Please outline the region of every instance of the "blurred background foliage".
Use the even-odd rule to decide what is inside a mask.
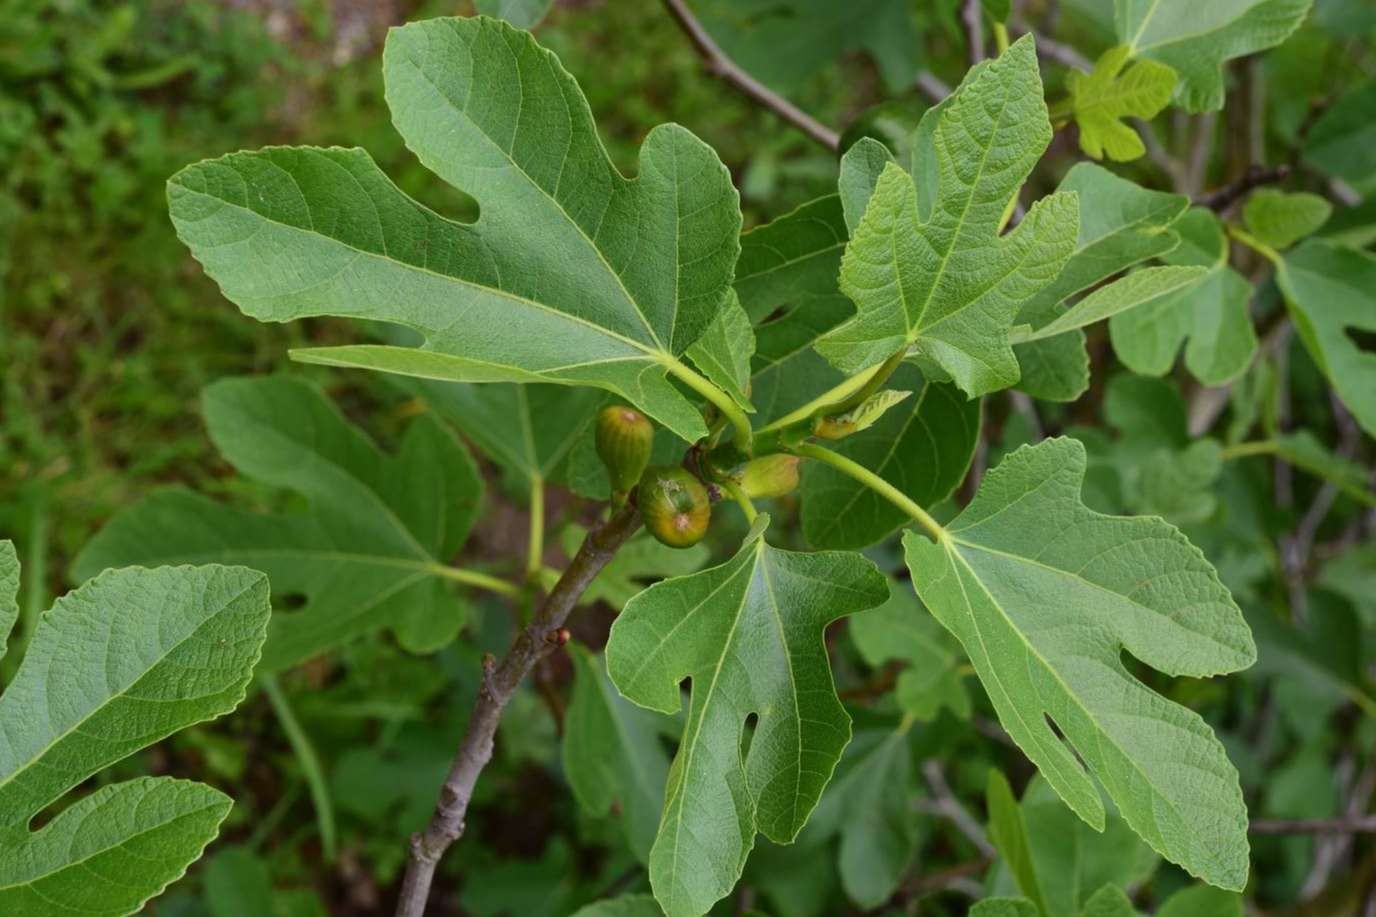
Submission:
[[[0,533],[20,544],[28,620],[70,585],[66,571],[79,548],[114,511],[165,482],[267,503],[217,456],[199,422],[198,393],[216,377],[285,370],[287,346],[353,338],[344,325],[321,319],[278,328],[251,321],[225,302],[176,240],[166,214],[163,181],[184,164],[236,149],[299,142],[364,146],[403,189],[448,215],[473,216],[472,203],[428,174],[401,145],[384,107],[378,57],[388,25],[474,10],[458,0],[0,0]],[[470,704],[481,652],[505,648],[513,618],[480,614],[474,635],[431,658],[414,658],[384,640],[366,641],[280,677],[226,722],[187,731],[123,766],[128,772],[169,771],[232,787],[239,802],[212,854],[155,906],[157,913],[229,915],[362,914],[385,910],[403,862],[403,838],[425,818]],[[1293,818],[1336,814],[1354,785],[1371,795],[1372,703],[1360,660],[1335,659],[1373,629],[1376,562],[1367,556],[1325,565],[1307,601],[1328,611],[1313,632],[1259,631],[1265,666],[1223,682],[1190,682],[1141,673],[1154,688],[1207,713],[1240,769],[1254,814]],[[614,161],[630,173],[643,135],[664,120],[684,124],[718,150],[740,189],[748,227],[835,189],[836,158],[711,76],[661,5],[643,0],[559,0],[536,31],[581,83]],[[824,123],[900,147],[927,105],[917,75],[954,86],[967,65],[957,0],[702,1],[692,5],[738,61]],[[567,915],[589,899],[643,889],[643,872],[622,841],[616,814],[594,819],[581,811],[560,775],[559,727],[538,679],[504,718],[497,762],[480,783],[471,828],[450,858],[462,914]],[[1261,60],[1267,84],[1287,89],[1230,103],[1214,128],[1221,134],[1263,124],[1262,148],[1284,162],[1333,100],[1376,74],[1376,8],[1367,0],[1321,0],[1301,31]],[[1270,481],[1267,465],[1231,464],[1219,479],[1212,503],[1184,521],[1246,606],[1273,603],[1264,574],[1281,563],[1276,546],[1318,487],[1311,480]],[[950,798],[982,800],[988,767],[1002,763],[1025,783],[1030,769],[989,738],[990,719],[946,713],[901,738],[926,769],[908,776],[916,811],[940,811]],[[1320,836],[1256,837],[1253,899],[1277,914],[1343,914],[1376,865],[1368,849],[1356,874],[1334,878],[1323,857],[1347,856]],[[848,912],[835,864],[836,831],[822,820],[789,851],[762,844],[747,869],[747,894],[718,909],[804,916]],[[1094,457],[1088,497],[1113,510],[1142,461],[1109,422],[1107,334],[1091,335],[1095,388],[1075,404],[1043,407],[1040,424],[1083,433]],[[385,381],[301,366],[289,370],[321,381],[353,419],[388,443],[416,404]],[[1108,0],[1024,3],[1048,34],[1092,59],[1114,41]],[[1275,358],[1287,364],[1292,412],[1331,443],[1343,434],[1320,374],[1293,340]],[[980,862],[990,851],[930,816],[900,830],[928,874]],[[891,685],[899,664],[855,647],[849,634],[836,650],[837,679],[864,733],[868,692]],[[480,552],[519,552],[525,539],[519,501],[497,499],[479,529]],[[988,407],[988,462],[1038,434],[1025,414],[1001,400]],[[1156,902],[1188,882],[1174,867],[1145,868],[1137,847],[1120,857],[1114,877],[1135,889],[1151,874]],[[1118,401],[1157,416],[1184,411],[1176,383],[1120,384]],[[939,888],[905,887],[902,906],[933,914],[964,913],[960,873]],[[1072,138],[1060,131],[1027,198],[1050,191],[1078,155]],[[1329,229],[1370,243],[1376,220],[1353,180],[1354,204],[1337,212]],[[1221,143],[1199,169],[1197,192],[1239,174],[1233,145]],[[1150,157],[1117,169],[1147,187],[1170,187],[1173,177]],[[1194,122],[1165,125],[1167,148],[1186,156]],[[1263,332],[1279,303],[1268,285],[1253,309]],[[1267,400],[1265,360],[1238,388]],[[1352,525],[1357,511],[1345,506],[1324,525],[1326,538]],[[611,611],[580,625],[595,643]],[[568,660],[540,678],[567,685]],[[751,30],[782,14],[782,33]],[[1049,96],[1065,70],[1046,69]],[[578,516],[555,496],[554,515]]]

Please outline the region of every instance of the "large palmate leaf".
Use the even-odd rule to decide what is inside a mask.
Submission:
[[[65,914],[114,915],[134,913],[197,859],[232,806],[231,799],[207,785],[167,777],[143,778],[106,785],[65,808],[35,832],[27,828],[34,817],[95,773],[174,732],[230,711],[242,700],[264,640],[269,613],[268,584],[263,574],[239,567],[207,566],[109,571],[62,598],[39,620],[21,666],[0,700],[0,913],[31,915]]]
[[[1119,359],[1136,373],[1161,376],[1171,369],[1183,342],[1185,346],[1184,362],[1190,373],[1206,385],[1220,385],[1244,373],[1257,349],[1257,339],[1247,307],[1253,290],[1245,278],[1228,265],[1229,246],[1218,217],[1205,208],[1194,208],[1173,225],[1183,242],[1161,258],[1170,265],[1205,267],[1208,271],[1183,289],[1139,308],[1113,316],[1109,322],[1111,340]]]
[[[945,500],[964,478],[978,442],[981,422],[980,401],[964,399],[952,385],[928,382],[917,368],[904,365],[895,372],[888,383],[899,391],[910,391],[914,394],[884,414],[876,423],[835,443],[834,450],[865,465],[924,507]],[[909,520],[907,516],[872,490],[827,465],[811,462],[804,464],[800,490],[804,534],[810,544],[816,548],[859,549],[878,541]]]
[[[586,811],[599,816],[607,814],[617,804],[629,846],[639,859],[646,860],[657,831],[669,760],[659,741],[659,718],[621,698],[607,677],[602,658],[580,647],[573,647],[575,682],[565,721],[562,754],[563,768],[577,801]]]
[[[79,580],[109,565],[232,562],[267,572],[276,595],[304,597],[303,607],[274,616],[263,664],[268,670],[283,667],[369,632],[390,626],[407,649],[431,652],[454,638],[466,618],[466,604],[450,591],[448,560],[465,542],[481,503],[482,484],[472,460],[461,444],[430,417],[418,418],[408,429],[395,456],[384,455],[363,432],[349,423],[317,388],[298,380],[281,377],[223,380],[204,391],[205,418],[211,437],[226,459],[242,473],[272,487],[294,490],[310,503],[310,511],[266,514],[234,508],[178,488],[160,490],[117,514],[79,556],[74,569]]]
[[[842,259],[841,288],[858,306],[857,317],[826,335],[817,348],[842,371],[853,373],[904,349],[935,364],[971,397],[1015,383],[1019,373],[1007,333],[1021,306],[1056,277],[1075,245],[1079,203],[1073,194],[1057,194],[1036,203],[1016,229],[1001,237],[998,232],[1012,199],[1052,137],[1031,36],[1019,40],[999,58],[972,69],[959,89],[922,121],[931,133],[914,159],[921,171],[915,178],[893,162],[886,165]]]
[[[1311,240],[1285,256],[1278,267],[1277,279],[1298,332],[1312,357],[1328,378],[1345,405],[1367,433],[1376,437],[1376,353],[1359,345],[1357,335],[1376,333],[1376,259],[1367,254]]]
[[[1129,672],[1120,658],[1124,651],[1167,674],[1203,677],[1245,668],[1255,660],[1255,647],[1243,617],[1207,560],[1180,532],[1160,519],[1104,516],[1085,507],[1079,497],[1086,466],[1084,447],[1075,440],[1059,438],[1016,450],[984,478],[977,496],[934,542],[911,531],[903,539],[915,589],[932,612],[962,642],[1005,728],[1070,807],[1095,829],[1103,827],[1106,812],[1095,781],[1104,787],[1129,825],[1160,853],[1211,884],[1240,890],[1247,878],[1247,817],[1236,772],[1211,730],[1198,715],[1152,692]]]
[[[1131,161],[1145,154],[1144,143],[1134,128],[1121,122],[1124,117],[1152,119],[1169,103],[1178,78],[1169,66],[1150,60],[1128,61],[1130,49],[1123,45],[1103,52],[1089,73],[1072,69],[1067,79],[1071,110],[1079,129],[1081,150],[1095,159],[1107,158],[1118,161]]]
[[[1022,306],[1015,322],[1039,328],[1055,322],[1064,314],[1062,303],[1137,263],[1168,253],[1180,243],[1171,227],[1190,205],[1187,196],[1147,190],[1097,165],[1083,162],[1073,167],[1059,185],[1060,192],[1073,192],[1093,205],[1082,208],[1075,250],[1057,277]],[[1015,351],[1022,372],[1018,388],[1038,398],[1061,401],[1074,400],[1089,387],[1089,362],[1083,332],[1077,329],[1057,335],[1016,344]]]
[[[1221,108],[1224,100],[1223,64],[1228,60],[1270,48],[1284,41],[1301,23],[1314,0],[1210,0],[1206,4],[1187,0],[1115,0],[1115,26],[1119,42],[1129,46],[1134,57],[1149,57],[1175,69],[1181,78],[1175,94],[1179,105],[1192,112]]]
[[[638,177],[630,181],[616,172],[600,142],[586,102],[572,77],[531,36],[496,20],[433,19],[390,31],[384,55],[386,94],[398,132],[425,166],[477,199],[482,214],[474,224],[453,223],[404,196],[361,149],[282,148],[240,153],[190,166],[169,181],[169,202],[178,234],[229,298],[253,317],[272,322],[326,314],[388,321],[422,333],[425,348],[366,345],[300,351],[302,359],[459,381],[543,381],[605,388],[627,398],[688,440],[706,433],[700,413],[665,378],[688,371],[679,359],[710,325],[724,303],[739,245],[740,217],[737,194],[715,153],[685,129],[670,124],[653,130],[641,148]]]
[[[850,721],[835,694],[821,631],[831,620],[879,604],[887,595],[887,582],[870,561],[851,553],[800,554],[771,548],[762,538],[769,517],[761,515],[738,554],[720,566],[653,585],[630,602],[613,626],[606,661],[612,681],[626,699],[669,714],[680,708],[680,682],[691,678],[693,689],[682,739],[669,776],[662,819],[650,856],[650,879],[657,898],[670,917],[702,914],[734,887],[758,831],[781,844],[793,839],[816,804],[850,735]],[[754,730],[747,733],[746,720],[755,716]],[[749,751],[740,754],[748,734]]]

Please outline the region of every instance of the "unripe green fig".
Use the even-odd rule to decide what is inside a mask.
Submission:
[[[626,494],[636,486],[645,470],[651,454],[654,435],[653,424],[640,412],[625,405],[612,405],[602,409],[598,415],[595,432],[595,447],[597,453],[607,468],[614,496],[618,503],[624,502]]]
[[[746,497],[753,499],[764,499],[781,497],[795,490],[799,482],[799,457],[778,453],[753,459],[745,464],[741,472],[739,486]]]
[[[710,520],[710,499],[705,487],[697,478],[685,469],[671,466],[656,466],[647,470],[640,483],[638,493],[640,511],[648,530],[659,541],[669,547],[684,548],[696,544],[706,533]]]

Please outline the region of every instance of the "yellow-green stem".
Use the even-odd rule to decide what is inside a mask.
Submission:
[[[747,455],[751,454],[752,444],[752,432],[749,420],[732,398],[718,387],[683,363],[677,360],[667,360],[664,364],[669,372],[715,406],[731,423],[735,431],[738,447]]]
[[[533,475],[531,479],[527,566],[526,570],[527,580],[533,580],[538,574],[542,566],[543,548],[543,539],[545,522],[544,479],[538,475]]]
[[[821,413],[840,413],[853,407],[875,392],[892,374],[902,362],[908,351],[905,347],[874,367],[850,377],[808,403],[761,428],[760,433],[765,433],[786,428]]]
[[[1280,267],[1282,263],[1282,257],[1278,251],[1255,237],[1237,225],[1228,225],[1227,230],[1231,236],[1254,250],[1269,260],[1273,265]]]
[[[945,537],[945,529],[913,500],[874,472],[849,458],[819,445],[806,443],[793,448],[795,454],[819,461],[832,467],[871,489],[905,512],[935,539],[940,540]]]
[[[995,39],[997,51],[1001,55],[1008,50],[1010,43],[1009,33],[1005,23],[1001,22],[993,22],[993,34]]]
[[[1278,448],[1278,444],[1272,440],[1261,440],[1263,441],[1246,442],[1224,447],[1220,451],[1220,458],[1225,461],[1256,455],[1274,454]]]
[[[518,596],[522,589],[517,585],[502,579],[482,573],[438,564],[425,565],[426,572],[461,584],[510,596]]]
[[[757,512],[751,501],[734,481],[722,480],[719,484],[733,499],[741,509],[746,518],[747,524],[753,524],[757,516]]]
[[[257,676],[258,683],[266,695],[299,763],[315,809],[320,836],[322,856],[327,863],[333,863],[337,855],[337,831],[328,781],[312,741],[301,725],[274,675],[270,673],[262,673]]]

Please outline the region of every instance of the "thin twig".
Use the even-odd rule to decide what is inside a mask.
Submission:
[[[1250,822],[1248,831],[1253,834],[1273,835],[1278,834],[1337,834],[1376,833],[1376,815],[1361,815],[1329,818],[1291,819],[1257,819]]]
[[[1035,39],[1037,52],[1039,56],[1060,65],[1088,72],[1093,69],[1093,62],[1075,48],[1046,37],[1042,32],[1037,32]]]
[[[1159,140],[1151,123],[1143,118],[1134,118],[1133,123],[1144,143],[1148,159],[1164,172],[1171,180],[1173,188],[1178,192],[1183,189],[1185,180],[1183,167],[1179,161],[1172,157]]]
[[[930,759],[923,764],[922,770],[924,777],[934,797],[932,810],[950,819],[962,834],[985,856],[994,856],[995,849],[981,826],[955,796],[948,783],[940,763],[934,759]]]
[[[928,98],[933,103],[939,103],[949,96],[951,91],[949,86],[929,71],[923,70],[916,77],[915,86],[921,94]]]
[[[968,59],[970,66],[974,66],[984,58],[983,14],[981,0],[965,0],[961,14],[961,18],[967,42]]]
[[[1288,178],[1291,173],[1291,167],[1285,164],[1274,167],[1250,166],[1243,175],[1228,184],[1209,192],[1196,195],[1192,200],[1195,205],[1206,207],[1217,212],[1223,212],[1235,202],[1248,193],[1256,188],[1281,182]]]
[[[411,837],[407,868],[397,908],[397,917],[420,917],[424,912],[438,861],[449,846],[463,834],[466,813],[476,781],[492,755],[494,738],[502,713],[521,682],[541,658],[568,640],[563,624],[587,587],[639,525],[637,508],[627,504],[590,532],[574,558],[499,663],[490,653],[483,661],[483,676],[475,706],[430,821],[425,830]]]
[[[1195,131],[1186,164],[1186,183],[1187,193],[1194,195],[1199,193],[1206,179],[1211,154],[1214,148],[1214,136],[1217,119],[1216,112],[1206,111],[1193,120]]]
[[[704,61],[709,73],[737,89],[763,107],[771,111],[815,141],[833,150],[838,150],[840,138],[838,133],[815,119],[781,96],[771,90],[733,61],[717,44],[682,0],[663,0],[665,8],[689,39]]]

